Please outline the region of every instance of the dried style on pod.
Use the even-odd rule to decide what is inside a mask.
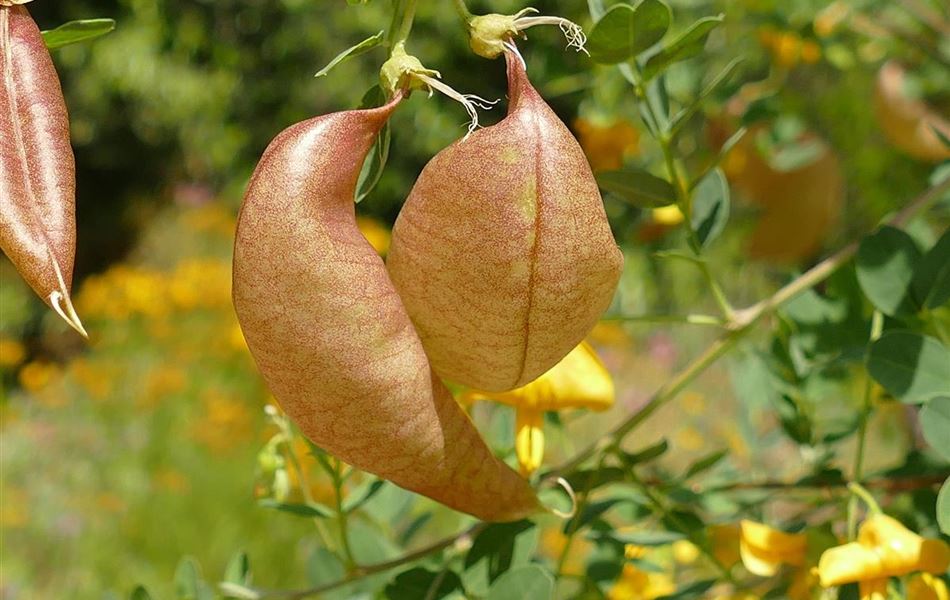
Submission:
[[[357,229],[353,199],[359,171],[375,137],[402,97],[380,108],[333,113],[294,125],[277,136],[265,152],[251,180],[238,221],[234,260],[233,300],[251,354],[282,407],[313,442],[348,463],[486,521],[517,520],[540,508],[530,485],[490,452],[466,414],[430,369],[424,350],[381,259]]]
[[[501,391],[525,385],[555,365],[585,337],[612,300],[624,260],[611,234],[599,190],[580,145],[529,82],[521,57],[509,49],[506,54],[510,103],[507,117],[496,125],[479,130],[436,155],[423,170],[396,220],[388,261],[391,276],[413,320],[436,372],[448,380],[486,391]]]
[[[75,207],[75,167],[69,132],[69,119],[58,76],[39,29],[25,8],[0,2],[0,166],[0,246],[35,292],[75,329],[85,336],[84,330],[73,308],[70,297],[76,238]]]

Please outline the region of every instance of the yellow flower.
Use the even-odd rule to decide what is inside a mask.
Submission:
[[[675,204],[668,205],[652,209],[651,214],[652,220],[658,224],[668,226],[676,226],[683,222],[684,216],[679,207]]]
[[[740,560],[739,539],[740,541],[740,526],[733,524],[718,524],[709,526],[708,534],[712,548],[713,555],[719,563],[727,567],[731,567]]]
[[[370,244],[380,255],[385,256],[389,249],[391,238],[391,234],[388,228],[378,221],[374,219],[366,217],[357,217],[357,225],[360,231]]]
[[[790,534],[753,521],[743,520],[740,524],[740,553],[741,559],[747,570],[756,575],[767,577],[774,575],[782,564],[786,564],[794,566],[804,566],[807,547],[807,537],[803,534]]]
[[[26,355],[26,351],[23,345],[17,340],[5,337],[0,337],[0,368],[7,368],[14,367],[24,360]]]
[[[672,548],[673,556],[675,561],[680,564],[686,565],[694,563],[699,558],[700,550],[695,544],[686,540],[680,540],[673,543]]]
[[[620,169],[623,165],[623,157],[638,153],[639,148],[639,131],[627,121],[617,121],[609,125],[602,125],[596,124],[587,119],[579,118],[573,123],[579,142],[589,161],[593,171]]]
[[[52,380],[58,376],[60,369],[56,364],[44,361],[33,361],[23,366],[19,373],[19,381],[22,387],[26,390],[34,393],[39,391],[46,387]]]
[[[458,400],[464,404],[468,404],[477,399],[487,399],[511,405],[516,409],[516,451],[522,473],[528,476],[540,466],[544,451],[543,412],[572,408],[586,408],[600,412],[609,408],[614,404],[615,394],[612,378],[591,346],[583,341],[554,367],[529,384],[506,392],[466,391]]]
[[[922,573],[911,576],[907,582],[906,589],[907,600],[950,600],[950,593],[945,582],[929,573]]]
[[[646,572],[631,564],[624,565],[621,575],[608,594],[609,600],[650,600],[675,593],[676,588],[672,578],[667,574],[660,573]]]
[[[941,540],[924,538],[909,530],[896,520],[883,514],[875,514],[866,519],[859,529],[857,541],[829,549],[821,555],[818,567],[821,585],[828,587],[854,582],[866,582],[921,571],[938,574],[945,572],[950,564],[950,546]]]
[[[888,579],[886,578],[875,579],[866,581],[861,581],[859,585],[859,594],[861,600],[887,600],[888,596],[887,588],[888,586]]]

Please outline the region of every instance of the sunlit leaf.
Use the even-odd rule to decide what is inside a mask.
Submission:
[[[384,31],[381,30],[376,34],[341,52],[331,60],[328,64],[315,74],[317,78],[326,76],[332,69],[347,59],[360,55],[384,43]]]
[[[88,41],[106,35],[115,29],[116,23],[113,19],[103,18],[70,21],[52,30],[47,30],[42,32],[44,42],[48,49],[55,49],[68,45]]]

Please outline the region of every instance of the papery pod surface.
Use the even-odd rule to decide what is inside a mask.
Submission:
[[[599,191],[588,163],[575,138],[529,83],[521,58],[506,51],[510,103],[507,117],[496,125],[482,129],[438,153],[422,171],[396,221],[387,265],[437,373],[448,380],[486,391],[500,391],[522,386],[549,370],[584,338],[611,302],[624,262],[610,230]]]
[[[75,164],[69,136],[69,119],[58,76],[39,29],[24,6],[0,6],[0,166],[0,246],[35,292],[79,331],[83,332],[69,299],[75,253],[76,230],[75,219]]]
[[[529,484],[490,452],[472,423],[437,377],[433,376],[420,341],[381,260],[357,228],[353,198],[360,168],[377,134],[399,100],[382,108],[334,113],[297,124],[282,132],[267,148],[251,180],[239,217],[234,258],[233,298],[240,324],[256,363],[281,406],[313,442],[347,463],[485,520],[515,520],[538,510],[537,500]]]

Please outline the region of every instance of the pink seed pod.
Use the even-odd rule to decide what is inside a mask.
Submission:
[[[444,379],[485,391],[503,391],[527,384],[554,366],[584,338],[610,303],[622,270],[623,257],[612,236],[596,181],[579,144],[529,82],[521,58],[510,49],[506,53],[510,103],[507,117],[496,125],[479,130],[437,154],[423,170],[396,220],[387,261],[390,274],[418,331],[435,371]]]
[[[491,453],[472,423],[431,370],[420,341],[381,259],[356,227],[354,197],[359,171],[374,139],[402,97],[380,108],[333,113],[294,125],[277,136],[264,153],[247,189],[238,222],[234,257],[233,302],[251,353],[271,390],[283,408],[313,442],[348,463],[459,510],[489,521],[517,520],[540,509],[533,491],[526,481]]]
[[[87,335],[72,306],[70,295],[76,242],[75,201],[75,163],[70,141],[69,119],[58,76],[39,29],[25,8],[7,3],[0,6],[0,208],[0,247],[35,292],[80,334]]]

